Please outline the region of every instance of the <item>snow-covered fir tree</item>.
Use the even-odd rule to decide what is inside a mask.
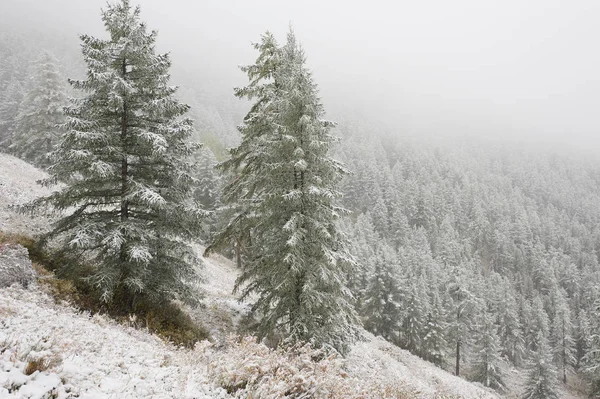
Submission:
[[[205,256],[211,253],[233,247],[235,251],[238,267],[242,267],[242,257],[252,258],[254,245],[251,233],[259,218],[258,209],[263,192],[256,189],[265,184],[263,172],[264,165],[269,162],[270,144],[267,139],[275,134],[274,118],[276,111],[272,105],[276,97],[280,92],[276,71],[281,65],[281,50],[275,38],[270,32],[265,32],[258,43],[252,45],[259,53],[254,65],[240,67],[247,75],[250,82],[247,86],[235,89],[235,95],[239,98],[244,98],[255,102],[239,128],[242,139],[239,145],[229,150],[229,159],[216,166],[224,174],[224,181],[231,181],[223,187],[222,198],[224,205],[220,211],[225,219],[223,226],[206,249]]]
[[[539,296],[536,296],[532,303],[530,325],[528,329],[529,335],[526,339],[529,351],[537,352],[540,336],[544,336],[544,339],[548,339],[550,332],[550,323],[548,315],[544,307],[543,299]]]
[[[192,301],[196,296],[193,284],[197,279],[198,259],[188,241],[196,238],[205,213],[190,200],[194,186],[193,165],[189,159],[199,146],[188,141],[193,130],[191,120],[184,117],[189,107],[175,100],[176,87],[168,86],[170,62],[168,55],[155,53],[156,32],[148,32],[145,24],[140,21],[140,8],[132,8],[128,0],[123,0],[104,9],[101,16],[109,38],[103,39],[81,35],[83,56],[87,66],[87,80],[71,82],[73,87],[86,93],[83,98],[71,100],[72,104],[66,110],[66,131],[58,148],[53,154],[54,163],[49,170],[51,176],[45,184],[62,183],[54,193],[33,203],[33,207],[47,204],[59,211],[67,212],[55,224],[47,238],[57,238],[72,251],[89,258],[94,268],[90,281],[101,290],[103,299],[107,301],[115,298],[131,307],[139,295],[153,301],[163,301],[175,298]]]
[[[504,297],[499,304],[498,318],[499,330],[499,335],[501,347],[501,352],[504,357],[516,365],[521,365],[525,355],[525,347],[518,311],[518,306],[510,286],[505,285]]]
[[[567,373],[575,363],[575,341],[573,337],[573,327],[570,314],[570,310],[565,298],[565,294],[559,290],[555,293],[555,302],[554,306],[555,312],[553,321],[551,327],[550,339],[553,349],[554,360],[560,371],[562,376],[563,383],[567,383]]]
[[[357,333],[357,318],[352,302],[352,296],[346,285],[346,277],[356,265],[347,248],[346,238],[337,227],[337,220],[347,212],[334,203],[340,195],[336,188],[346,171],[340,163],[329,157],[329,149],[338,140],[329,132],[334,123],[323,120],[324,111],[311,75],[305,65],[305,56],[291,31],[285,45],[279,49],[271,34],[265,34],[261,43],[256,46],[260,53],[257,63],[244,69],[250,81],[247,87],[237,90],[236,94],[256,101],[241,126],[242,143],[231,151],[232,158],[223,165],[224,169],[237,171],[235,179],[225,190],[226,199],[248,199],[250,217],[261,222],[242,223],[243,228],[250,229],[252,243],[257,244],[245,263],[236,285],[241,292],[241,298],[257,298],[251,310],[261,318],[258,334],[263,337],[280,332],[288,342],[306,342],[344,352]],[[226,232],[217,239],[233,237]]]
[[[403,316],[401,326],[401,336],[400,341],[403,348],[415,354],[421,353],[422,341],[424,334],[424,325],[426,321],[426,310],[424,306],[422,284],[420,284],[421,277],[413,277],[405,282],[409,285],[404,289],[403,300]]]
[[[578,371],[581,368],[582,362],[585,356],[590,350],[592,343],[592,335],[590,317],[589,319],[588,312],[584,309],[580,309],[576,321],[574,336],[575,340],[575,356],[576,360],[575,367]]]
[[[211,210],[216,208],[219,200],[220,180],[215,170],[215,167],[218,163],[212,151],[208,147],[203,147],[198,152],[196,156],[197,162],[198,184],[194,194],[195,197],[204,209]]]
[[[197,179],[193,193],[193,197],[204,210],[211,211],[204,224],[198,240],[204,243],[209,241],[216,232],[219,223],[225,210],[220,207],[220,192],[222,185],[222,181],[215,168],[218,163],[212,151],[204,145],[197,153],[195,157],[196,163],[195,173],[194,175]]]
[[[389,223],[390,219],[388,210],[382,197],[380,197],[376,204],[374,208],[370,211],[372,216],[375,229],[380,235],[384,236],[388,236],[389,227]]]
[[[63,80],[58,69],[58,60],[50,53],[44,52],[36,64],[31,81],[32,88],[26,94],[20,106],[20,110],[10,147],[10,151],[19,157],[41,167],[47,167],[50,162],[49,155],[59,141],[61,134],[59,125],[64,122],[63,109],[67,102]]]
[[[358,310],[362,309],[364,304],[367,286],[370,280],[374,277],[375,269],[374,265],[377,258],[376,254],[378,246],[381,242],[381,238],[374,228],[370,212],[359,214],[352,227],[350,237],[352,245],[352,252],[356,259],[359,266],[358,270],[353,270],[348,276],[348,286],[352,291],[355,297],[355,305]]]
[[[595,398],[600,398],[600,299],[598,299],[594,305],[592,311],[590,312],[591,316],[591,330],[592,332],[590,337],[589,348],[583,359],[584,370],[590,382],[590,397]]]
[[[446,326],[444,322],[443,308],[437,292],[434,292],[432,302],[427,315],[423,329],[423,336],[420,351],[421,356],[426,360],[431,362],[438,366],[444,365],[445,351],[447,344],[445,337],[445,332]]]
[[[458,271],[453,274],[452,279],[448,287],[448,291],[450,302],[448,312],[447,311],[449,327],[448,333],[449,337],[449,342],[453,347],[455,355],[455,375],[460,375],[461,359],[461,354],[464,348],[468,343],[468,339],[476,303],[476,299],[467,286],[466,274],[459,275]]]
[[[436,259],[442,264],[447,267],[454,267],[458,266],[460,262],[461,252],[458,235],[451,222],[450,218],[446,217],[441,223],[437,239],[435,254]]]
[[[483,310],[477,330],[477,336],[475,344],[475,355],[472,379],[481,383],[485,386],[498,390],[505,390],[505,385],[501,369],[500,342],[497,333],[498,328],[494,322],[494,318],[490,311]]]
[[[547,339],[542,331],[539,331],[536,339],[537,343],[537,347],[530,365],[527,379],[525,389],[522,396],[523,399],[557,399],[560,397],[559,390],[559,383],[556,370],[552,362],[552,354]]]
[[[363,323],[366,329],[376,335],[380,335],[388,341],[397,343],[398,339],[399,323],[402,317],[403,312],[402,307],[402,300],[398,275],[398,266],[395,251],[387,244],[379,243],[376,254],[374,269],[371,277],[367,285],[364,295],[364,303],[360,312],[364,321]]]
[[[22,84],[17,79],[9,83],[0,95],[0,149],[3,151],[8,151],[17,126],[17,117],[19,113],[25,90]]]

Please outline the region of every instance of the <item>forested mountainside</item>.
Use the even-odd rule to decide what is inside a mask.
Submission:
[[[545,383],[556,384],[555,372],[566,384],[585,376],[591,392],[600,393],[600,268],[598,260],[600,247],[600,161],[509,144],[471,143],[447,143],[402,139],[402,121],[398,121],[398,132],[383,132],[363,121],[359,124],[342,123],[332,132],[341,137],[335,155],[353,172],[342,181],[343,203],[353,213],[341,223],[359,264],[359,272],[348,276],[356,300],[355,306],[366,329],[442,367],[503,392],[511,367],[529,370],[532,382],[540,375],[547,375]],[[196,91],[191,83],[182,95],[192,105],[191,114],[196,120],[196,137],[208,144],[201,153],[200,183],[195,195],[207,209],[216,209],[200,238],[207,243],[226,222],[227,209],[221,209],[220,192],[232,176],[220,176],[213,166],[226,155],[223,149],[240,141],[235,126],[240,123],[246,105]],[[13,34],[1,34],[0,39],[0,139],[2,149],[35,162],[15,146],[13,138],[25,135],[30,116],[25,99],[35,87],[33,61],[39,58],[40,45]],[[81,75],[76,51],[58,43],[43,45],[59,55],[54,69],[65,76]],[[52,86],[47,91],[63,90],[70,95],[69,89]],[[185,83],[186,75],[181,74],[178,83]],[[385,133],[399,133],[395,138]]]
[[[550,343],[550,352],[563,377],[573,368],[580,370],[585,367],[584,357],[589,353],[592,336],[598,328],[598,298],[600,285],[598,260],[599,238],[598,226],[600,169],[598,162],[579,160],[556,154],[504,145],[426,145],[399,141],[393,144],[375,137],[365,138],[354,136],[341,145],[340,156],[356,174],[345,181],[345,205],[354,210],[353,223],[348,230],[366,274],[355,283],[364,307],[365,323],[399,344],[437,362],[456,365],[456,350],[467,351],[467,363],[472,367],[486,369],[485,359],[489,346],[516,365],[524,365],[547,339]],[[386,307],[372,306],[373,299],[381,296],[386,291],[390,300]],[[398,291],[389,291],[388,287],[398,287]]]

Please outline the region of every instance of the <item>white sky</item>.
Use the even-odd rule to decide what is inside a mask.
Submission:
[[[224,93],[231,93],[231,87],[245,82],[236,65],[250,63],[255,55],[249,43],[257,40],[262,32],[269,29],[283,41],[288,25],[292,24],[307,53],[309,66],[313,70],[327,107],[354,109],[399,131],[435,135],[449,134],[498,136],[527,141],[537,140],[563,142],[585,147],[600,147],[600,54],[598,42],[600,35],[600,0],[413,0],[385,1],[301,0],[131,0],[142,7],[142,17],[152,29],[159,29],[159,49],[172,52],[173,62],[190,73],[196,73]],[[52,34],[77,33],[103,34],[98,10],[106,4],[104,0],[0,0],[0,29],[35,28]]]

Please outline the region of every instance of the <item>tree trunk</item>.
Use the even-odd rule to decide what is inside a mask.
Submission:
[[[456,360],[455,371],[455,375],[458,376],[460,375],[460,340],[457,340],[456,345]]]
[[[567,382],[566,368],[567,366],[566,362],[567,362],[566,354],[566,350],[565,329],[565,321],[563,316],[562,325],[562,354],[563,362],[562,366],[563,370],[563,383],[566,384]]]

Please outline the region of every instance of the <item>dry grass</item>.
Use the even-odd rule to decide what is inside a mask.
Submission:
[[[50,368],[50,364],[51,362],[46,359],[42,358],[39,359],[28,361],[26,368],[25,369],[25,374],[28,375],[32,375],[35,371],[43,372],[49,369]]]
[[[235,398],[268,397],[342,399],[411,399],[419,397],[419,393],[405,386],[377,378],[366,380],[351,376],[344,370],[342,359],[311,348],[307,345],[288,348],[271,349],[252,338],[239,339],[233,336],[223,350],[213,351],[208,343],[200,343],[196,349],[200,358],[204,356],[210,365],[209,374],[219,385]]]

